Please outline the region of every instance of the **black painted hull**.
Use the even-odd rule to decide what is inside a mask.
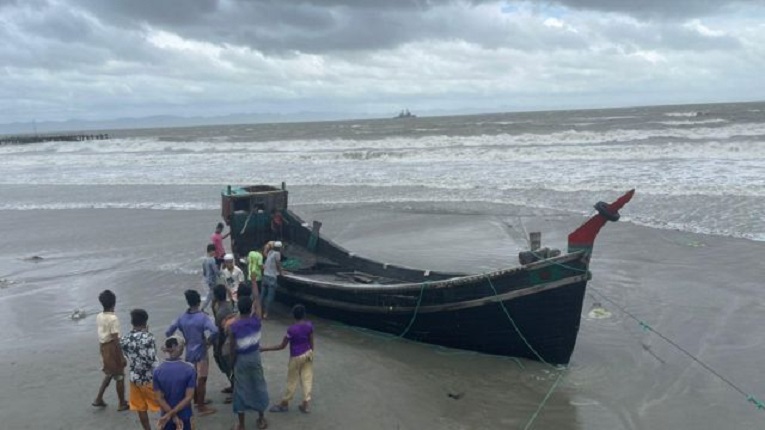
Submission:
[[[222,195],[222,216],[231,227],[232,247],[237,255],[244,256],[251,250],[261,248],[268,240],[282,240],[288,245],[283,253],[293,259],[295,272],[280,277],[277,299],[288,304],[301,303],[312,313],[349,324],[432,344],[487,353],[528,358],[554,364],[568,364],[576,343],[586,286],[590,276],[588,266],[595,239],[606,222],[618,219],[618,210],[631,200],[635,190],[629,191],[610,204],[600,202],[594,207],[599,211],[568,236],[568,254],[547,258],[514,268],[477,275],[426,271],[380,262],[359,256],[319,235],[320,223],[314,222],[312,228],[287,208],[287,187],[282,183],[281,189],[269,186],[229,187]],[[522,261],[533,261],[542,258],[537,254],[524,253]],[[284,223],[280,223],[275,214],[282,215]]]
[[[425,271],[385,264],[355,255],[329,240],[319,238],[313,253],[347,270],[398,279],[402,282],[388,285],[370,284],[362,285],[339,281],[326,281],[327,277],[312,277],[310,272],[280,277],[277,299],[288,304],[303,303],[311,313],[345,323],[431,344],[492,354],[521,357],[558,364],[568,363],[576,343],[586,284],[589,276],[585,254],[577,252],[515,268],[479,275]],[[311,232],[297,215],[289,211],[284,211],[290,227],[286,238],[292,247],[311,243]]]
[[[498,301],[470,308],[426,313],[373,313],[343,309],[308,299],[295,291],[306,291],[305,285],[297,284],[288,278],[281,278],[277,298],[288,305],[301,303],[307,306],[311,313],[348,324],[404,337],[413,340],[441,346],[498,355],[520,357],[556,364],[567,364],[576,344],[586,280],[555,289],[504,301],[505,308],[513,320],[512,322]]]

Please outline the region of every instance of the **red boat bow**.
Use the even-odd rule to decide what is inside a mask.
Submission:
[[[573,252],[583,250],[590,254],[596,238],[601,228],[610,220],[618,220],[618,212],[624,205],[630,201],[636,191],[632,189],[610,204],[602,204],[600,203],[595,206],[599,213],[593,216],[586,222],[568,236],[568,251]]]

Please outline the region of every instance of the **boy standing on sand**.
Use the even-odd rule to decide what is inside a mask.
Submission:
[[[220,270],[215,258],[216,250],[216,246],[213,244],[208,244],[206,249],[207,251],[207,256],[203,261],[203,277],[208,289],[205,301],[202,306],[203,312],[212,300],[213,294],[213,289],[217,284],[220,272]]]
[[[129,401],[130,409],[137,412],[139,419],[144,430],[151,430],[148,412],[158,412],[160,408],[153,391],[152,378],[153,371],[157,361],[154,335],[148,332],[148,313],[142,309],[133,309],[130,314],[133,328],[130,333],[122,337],[121,342],[122,350],[130,362],[130,392]]]
[[[186,290],[184,294],[189,307],[187,311],[176,319],[166,331],[166,337],[170,337],[179,329],[183,335],[187,344],[186,361],[194,365],[197,375],[197,385],[194,399],[200,416],[208,415],[216,412],[216,410],[206,405],[210,402],[205,401],[206,393],[206,385],[209,368],[208,346],[212,344],[218,333],[218,329],[208,316],[200,310],[201,297],[196,290]],[[209,338],[204,334],[209,331]]]
[[[270,412],[288,412],[288,405],[294,396],[298,383],[301,382],[303,393],[303,401],[299,408],[301,412],[308,413],[311,397],[313,378],[313,352],[314,348],[313,333],[313,326],[311,322],[305,319],[305,309],[303,305],[299,304],[293,307],[292,311],[296,322],[288,328],[287,333],[280,345],[260,348],[262,352],[281,350],[290,344],[290,357],[288,367],[287,386],[281,402],[271,407]]]
[[[116,389],[119,401],[118,411],[123,411],[130,408],[125,400],[124,371],[127,364],[122,352],[119,341],[120,325],[118,318],[114,313],[116,302],[116,296],[111,290],[104,290],[98,297],[104,311],[96,316],[97,331],[100,345],[100,350],[103,363],[103,371],[105,375],[98,392],[97,396],[92,405],[96,407],[106,407],[103,396],[112,379],[116,380]]]
[[[173,337],[166,339],[163,350],[169,356],[153,373],[153,386],[155,394],[162,411],[162,415],[157,426],[159,430],[192,430],[192,413],[191,402],[194,397],[196,382],[196,373],[192,365],[180,359],[184,349],[183,341]]]

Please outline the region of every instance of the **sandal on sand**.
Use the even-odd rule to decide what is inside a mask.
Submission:
[[[265,429],[268,427],[268,423],[265,418],[261,418],[263,417],[257,419],[257,428],[261,430]]]
[[[127,403],[123,403],[122,405],[121,403],[117,410],[118,411],[124,411],[129,410],[129,404]]]
[[[285,406],[277,404],[275,405],[273,405],[269,410],[269,412],[275,413],[282,412],[288,412],[289,409],[288,406]]]

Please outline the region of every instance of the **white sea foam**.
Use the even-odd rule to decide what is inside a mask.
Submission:
[[[638,116],[630,115],[621,115],[619,116],[613,116],[591,117],[576,117],[575,119],[593,120],[596,121],[606,121],[622,119],[630,119],[639,118]]]
[[[664,113],[665,116],[672,117],[697,117],[702,115],[705,113],[698,111],[691,111],[689,112],[685,111],[683,112],[674,112]]]
[[[354,192],[349,195],[323,196],[321,200],[301,199],[302,203],[340,203],[477,201],[529,205],[540,208],[558,207],[560,196],[586,194],[596,197],[612,191],[636,186],[647,203],[675,196],[691,210],[701,213],[708,208],[714,215],[678,220],[679,214],[660,208],[648,209],[635,219],[647,225],[751,238],[761,238],[761,220],[738,219],[740,213],[759,213],[765,189],[765,123],[737,123],[715,118],[695,118],[696,112],[674,112],[666,115],[679,118],[652,124],[635,120],[636,127],[572,129],[567,130],[556,124],[555,132],[521,132],[497,134],[400,136],[372,139],[356,138],[230,141],[227,135],[192,141],[175,141],[153,137],[80,142],[50,142],[38,144],[0,147],[0,184],[15,186],[36,184],[51,185],[208,185],[288,182],[291,186],[368,187],[376,192]],[[172,194],[170,203],[161,196],[145,198],[138,191],[125,198],[94,196],[40,200],[29,197],[0,200],[0,210],[99,209],[213,210],[218,206],[214,196],[192,196],[181,193]],[[748,203],[733,210],[726,206],[728,196]],[[563,209],[580,211],[581,202]],[[401,187],[421,190],[401,193]],[[539,198],[547,192],[555,198]],[[722,202],[713,208],[712,200]],[[715,216],[727,219],[720,223]]]
[[[221,208],[217,205],[212,203],[170,202],[129,202],[119,203],[99,202],[87,203],[89,202],[69,203],[60,202],[54,203],[6,203],[0,204],[0,210],[28,211],[35,210],[71,210],[94,209],[138,209],[161,210],[215,210]]]
[[[256,153],[258,157],[294,153],[309,157],[313,154],[354,151],[384,151],[498,147],[509,148],[554,146],[552,147],[568,146],[586,148],[591,145],[646,141],[658,139],[671,140],[726,140],[732,137],[765,136],[765,123],[744,123],[715,127],[691,127],[638,130],[632,129],[617,129],[601,131],[589,131],[571,130],[542,134],[533,133],[460,136],[448,136],[442,135],[418,137],[394,137],[374,140],[358,139],[324,139],[253,142],[204,141],[182,142],[170,142],[147,138],[115,139],[107,141],[65,142],[49,142],[38,144],[0,147],[0,155],[35,155],[44,160],[46,155],[53,157],[62,154],[86,157],[90,155],[117,154],[198,154],[210,157],[216,154],[244,155]]]
[[[660,124],[673,126],[680,125],[693,125],[704,124],[723,123],[727,123],[728,121],[724,119],[718,118],[711,118],[713,119],[697,120],[688,120],[666,121],[660,121],[656,123]]]

